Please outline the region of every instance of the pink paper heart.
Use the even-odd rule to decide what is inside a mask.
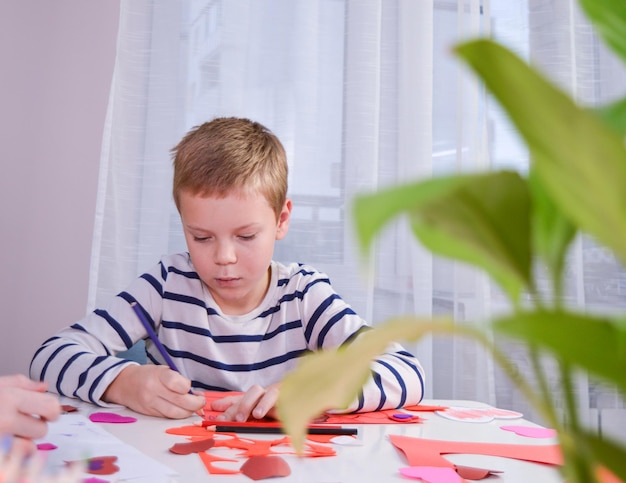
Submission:
[[[544,428],[540,427],[518,426],[501,426],[501,429],[508,431],[510,431],[522,436],[536,438],[551,438],[556,436],[557,434],[556,430],[552,429]]]
[[[95,412],[90,415],[89,418],[92,422],[111,423],[130,423],[138,421],[136,418],[128,416],[123,416],[115,413],[105,412]]]
[[[453,468],[421,466],[419,467],[404,467],[399,470],[402,475],[410,478],[419,479],[426,483],[461,483],[462,479],[459,475]]]
[[[51,443],[40,443],[36,445],[37,449],[37,450],[46,451],[57,449],[57,446]]]

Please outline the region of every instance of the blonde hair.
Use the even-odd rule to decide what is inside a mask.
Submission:
[[[233,191],[256,192],[263,194],[278,217],[286,200],[287,192],[288,165],[283,145],[271,131],[261,124],[244,118],[221,117],[192,128],[172,150],[174,170],[173,195],[178,210],[180,193],[184,191],[194,195],[224,197]]]

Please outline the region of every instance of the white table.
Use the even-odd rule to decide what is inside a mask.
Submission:
[[[337,452],[335,457],[301,458],[291,455],[282,456],[290,465],[292,474],[288,477],[269,481],[300,482],[304,483],[373,482],[377,483],[419,481],[406,478],[399,473],[399,468],[409,466],[404,458],[386,437],[391,434],[442,440],[540,445],[551,444],[556,440],[527,438],[499,428],[503,425],[536,425],[523,419],[505,420],[496,420],[486,423],[456,422],[446,419],[434,413],[419,412],[424,422],[417,424],[358,425],[358,439],[363,444],[356,446],[332,445]],[[96,411],[107,411],[135,417],[139,420],[131,424],[98,424],[125,443],[139,449],[142,453],[175,470],[179,477],[167,480],[173,483],[199,483],[203,482],[248,483],[254,481],[243,475],[214,475],[207,472],[197,454],[177,455],[170,452],[169,448],[176,443],[186,442],[186,437],[166,434],[166,429],[190,424],[200,420],[199,416],[183,420],[169,420],[140,415],[124,408],[102,408],[64,398],[62,402],[78,406],[80,413],[86,416]],[[456,464],[502,471],[498,476],[492,475],[484,482],[519,483],[537,482],[544,483],[560,483],[564,481],[556,467],[505,458],[479,455],[447,455],[446,458]],[[423,404],[471,407],[484,407],[485,405],[469,401],[426,400]],[[255,439],[275,439],[279,435],[249,435]],[[234,451],[222,452],[223,457],[233,457]],[[239,468],[244,460],[230,465],[231,468]]]

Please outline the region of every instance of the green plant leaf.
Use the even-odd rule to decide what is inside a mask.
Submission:
[[[626,3],[622,0],[580,0],[580,4],[587,16],[592,22],[595,28],[609,47],[626,62]]]
[[[302,453],[306,436],[306,428],[310,421],[328,409],[346,408],[355,400],[370,374],[371,361],[384,352],[388,345],[394,341],[415,341],[424,334],[432,332],[453,332],[454,324],[448,320],[437,320],[414,318],[396,318],[389,321],[361,335],[350,344],[333,350],[329,349],[306,355],[299,362],[298,367],[283,380],[277,405],[277,413],[291,439],[296,452]]]
[[[626,98],[625,98],[596,109],[595,111],[606,124],[615,130],[617,134],[623,137],[626,136]]]
[[[550,352],[558,359],[570,365],[584,370],[593,375],[611,383],[626,395],[626,322],[588,316],[561,311],[537,311],[520,313],[504,317],[494,322],[494,330],[522,340],[528,344],[542,348]]]
[[[383,227],[391,220],[425,203],[442,196],[460,184],[465,182],[465,178],[461,176],[452,176],[437,178],[396,186],[373,193],[355,195],[352,205],[352,217],[363,254],[367,255],[374,240]]]
[[[558,209],[542,185],[540,180],[534,174],[532,168],[529,177],[529,185],[532,199],[533,213],[531,217],[533,240],[533,246],[551,274],[554,285],[555,297],[560,297],[560,292],[563,272],[568,248],[576,233],[576,227]]]
[[[531,264],[530,229],[530,199],[527,185],[517,172],[503,171],[466,177],[465,181],[438,198],[414,208],[411,212],[412,228],[422,244],[434,253],[466,262],[484,269],[505,291],[514,302],[518,301],[522,288],[531,284],[530,269]]]
[[[489,40],[476,40],[457,46],[457,52],[475,71],[504,108],[525,140],[532,154],[533,166],[543,185],[560,209],[584,231],[588,232],[614,251],[622,261],[626,261],[626,192],[623,186],[626,178],[626,151],[622,138],[590,110],[579,108],[574,101],[506,48]]]

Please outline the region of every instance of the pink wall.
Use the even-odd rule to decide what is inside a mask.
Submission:
[[[85,1],[81,0],[1,0],[0,5],[0,307],[0,374],[18,372],[27,373],[32,354],[45,338],[84,315],[86,307],[89,265],[101,141],[114,60],[120,0]]]

